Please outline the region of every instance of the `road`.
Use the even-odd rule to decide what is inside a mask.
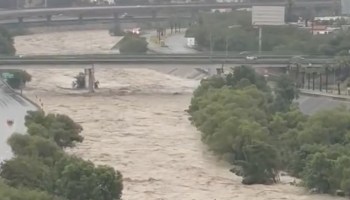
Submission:
[[[148,42],[149,43],[148,47],[150,50],[160,54],[195,54],[199,52],[195,50],[187,47],[187,38],[185,38],[185,33],[184,35],[185,30],[180,30],[183,32],[181,33],[177,33],[172,35],[168,35],[165,39],[165,47],[161,47],[159,44],[155,44],[151,41],[150,41],[151,36],[156,36],[156,32],[148,32],[142,36],[150,40]],[[167,30],[167,34],[169,34],[170,30]]]
[[[63,16],[61,17],[54,17],[49,21],[48,22],[46,18],[27,18],[20,22],[22,26],[25,25],[29,27],[47,25],[63,25],[85,24],[108,23],[112,23],[116,20],[112,17],[85,17],[82,19],[80,19],[76,17],[67,17]],[[132,18],[118,19],[122,23],[142,22],[151,21],[163,21],[168,20],[173,16],[156,16],[156,18],[152,18],[151,16],[136,16]],[[14,25],[18,26],[19,22],[18,19],[8,19],[6,20],[0,20],[0,24],[4,26],[9,26]],[[176,18],[178,19],[190,19],[191,17],[192,16],[188,16],[184,15],[185,16],[180,16]]]
[[[310,115],[322,110],[325,110],[334,108],[343,104],[347,106],[348,107],[350,107],[350,102],[346,101],[335,100],[330,98],[324,97],[316,97],[304,96],[300,96],[300,98],[296,101],[299,103],[299,107],[302,112],[306,114]]]
[[[242,56],[231,56],[227,57],[222,55],[198,54],[168,54],[160,55],[152,54],[132,55],[108,54],[104,55],[99,55],[57,55],[29,57],[30,56],[18,57],[0,57],[0,65],[12,66],[19,67],[16,65],[69,65],[84,64],[88,65],[97,64],[166,64],[221,64],[223,63],[240,65],[265,66],[284,68],[291,63],[291,57],[271,56],[261,57],[257,60],[247,60]],[[334,62],[334,58],[310,58],[307,63],[312,63],[312,67],[320,67],[326,64],[330,64]]]
[[[12,154],[10,147],[7,144],[7,140],[11,135],[11,134],[15,132],[20,133],[25,133],[26,129],[24,125],[24,117],[29,110],[34,110],[38,109],[35,106],[25,99],[11,90],[0,80],[0,135],[0,164],[3,160],[11,158]],[[13,120],[14,123],[12,127],[7,124],[7,120]]]
[[[197,4],[157,5],[148,5],[126,6],[112,6],[90,7],[82,7],[60,8],[46,8],[34,9],[12,10],[0,11],[0,19],[26,17],[54,15],[58,15],[61,14],[65,15],[70,14],[83,15],[88,13],[91,14],[105,14],[109,13],[112,14],[118,12],[141,11],[143,10],[148,11],[156,11],[161,9],[166,10],[186,9],[190,11],[196,9],[198,10],[203,9],[228,8],[237,8],[257,6],[265,5],[266,6],[284,6],[287,4],[284,2],[266,2],[262,3],[227,3],[201,4]],[[326,8],[335,4],[331,1],[327,2],[321,1],[313,1],[311,2],[296,2],[294,6],[296,8],[315,7],[319,7]]]

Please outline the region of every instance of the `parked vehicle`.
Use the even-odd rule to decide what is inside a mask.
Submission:
[[[256,56],[246,56],[246,60],[257,60],[259,58]]]

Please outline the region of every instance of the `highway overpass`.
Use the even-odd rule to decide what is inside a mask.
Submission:
[[[19,19],[20,23],[25,18],[42,16],[46,16],[48,21],[50,21],[53,15],[64,15],[75,16],[82,20],[84,16],[99,15],[105,15],[114,16],[115,19],[118,19],[119,14],[126,12],[143,12],[141,11],[149,12],[152,17],[156,19],[157,12],[162,11],[166,11],[173,12],[179,10],[184,10],[188,11],[193,15],[200,10],[205,10],[225,8],[230,8],[234,9],[265,5],[266,6],[286,6],[286,2],[272,2],[270,3],[267,2],[263,3],[224,3],[206,4],[208,3],[200,4],[194,4],[150,5],[124,6],[112,6],[90,7],[82,7],[60,8],[48,8],[32,9],[14,10],[10,10],[0,11],[0,20],[7,19]],[[334,6],[335,2],[331,1],[316,1],[304,2],[295,1],[294,8],[303,8],[303,9],[312,7],[317,8],[329,8]]]
[[[29,28],[33,27],[52,26],[64,26],[77,25],[100,24],[111,24],[116,20],[112,17],[87,17],[80,20],[78,18],[67,17],[63,18],[55,19],[54,18],[50,21],[48,21],[44,18],[40,18],[32,19],[29,18],[21,22],[21,27],[25,27]],[[131,19],[125,18],[127,19],[119,19],[121,23],[133,23],[156,22],[167,22],[172,16],[158,16],[154,18],[150,16],[136,16]],[[1,25],[7,28],[17,28],[19,24],[17,19],[12,19],[8,20],[0,20],[0,25]],[[187,20],[191,19],[191,15],[190,17],[185,15],[177,17],[177,20]]]
[[[23,68],[27,65],[40,65],[44,66],[53,65],[82,65],[105,64],[119,64],[123,65],[132,64],[224,64],[247,65],[251,65],[257,67],[271,67],[284,68],[292,63],[292,56],[274,55],[267,55],[261,56],[256,60],[248,60],[243,56],[231,56],[212,54],[153,54],[131,55],[115,54],[94,54],[90,55],[60,55],[12,57],[0,57],[0,68],[6,68],[10,66]],[[334,64],[334,59],[325,57],[307,57],[302,61],[304,66],[316,67],[320,67],[326,64]]]

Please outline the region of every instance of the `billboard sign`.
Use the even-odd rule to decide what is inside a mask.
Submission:
[[[2,78],[5,80],[14,78],[14,74],[5,72],[6,73],[2,73]]]
[[[342,15],[350,15],[350,0],[341,0],[341,7]]]
[[[279,25],[284,25],[285,23],[285,7],[281,6],[253,6],[252,9],[252,24],[257,26],[266,25],[274,25],[272,26]]]

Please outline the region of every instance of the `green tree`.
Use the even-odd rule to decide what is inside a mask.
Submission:
[[[330,182],[330,178],[332,175],[333,165],[333,161],[327,158],[327,156],[323,153],[316,153],[310,157],[310,159],[307,163],[305,168],[303,172],[303,179],[307,187],[311,188],[315,188],[321,191],[326,193],[330,191],[331,187]]]
[[[343,144],[348,144],[350,137],[349,132],[350,128],[348,125],[350,122],[350,114],[347,109],[343,107],[340,107],[333,110],[328,110],[317,113],[309,118],[309,119],[305,124],[304,129],[299,133],[298,138],[301,144],[317,144],[326,145]]]
[[[45,159],[43,158],[52,159],[56,159],[60,158],[63,154],[63,151],[52,141],[47,139],[40,136],[34,136],[18,134],[13,134],[8,140],[8,144],[10,145],[12,150],[15,155],[22,156],[27,156],[40,158]]]
[[[35,190],[31,190],[24,188],[18,188],[11,187],[4,183],[4,181],[0,179],[0,193],[1,199],[6,200],[65,200],[63,198],[51,195],[45,192]]]
[[[102,200],[121,200],[123,186],[121,173],[108,166],[95,166],[92,162],[83,160],[79,158],[65,154],[62,147],[70,146],[81,137],[79,134],[82,128],[67,116],[50,114],[46,115],[42,112],[29,112],[26,118],[26,124],[28,128],[28,135],[14,134],[9,138],[8,143],[11,147],[15,157],[2,163],[0,171],[0,175],[4,183],[19,190],[23,188],[23,193],[27,192],[45,200],[45,198],[53,200],[83,200],[87,199]],[[33,190],[44,191],[49,195],[43,192],[36,194]],[[0,181],[0,195],[1,193],[1,179]]]
[[[43,137],[48,137],[54,140],[58,146],[64,148],[69,147],[73,147],[75,144],[75,142],[83,142],[83,137],[79,134],[83,130],[81,126],[73,121],[72,119],[65,115],[55,114],[51,114],[45,115],[45,113],[40,111],[36,112],[29,111],[25,119],[25,123],[28,128],[28,133],[32,135],[39,135]]]
[[[0,28],[0,55],[14,55],[16,52],[16,50],[14,46],[14,42],[13,37],[5,28],[1,27]]]
[[[1,170],[0,174],[2,178],[4,178],[9,185],[15,187],[26,187],[26,188],[42,190],[47,191],[52,191],[53,180],[51,174],[50,167],[44,164],[40,159],[32,157],[24,156],[18,156],[1,164]]]
[[[274,107],[275,111],[280,111],[284,112],[288,111],[294,99],[298,98],[298,95],[299,91],[296,87],[294,81],[287,75],[282,75],[277,78],[274,90],[275,96]]]
[[[57,191],[65,197],[69,199],[76,200],[94,199],[95,200],[120,200],[121,198],[123,186],[122,183],[122,175],[111,167],[103,166],[95,167],[93,163],[82,160],[82,159],[70,156],[66,156],[57,163],[57,167],[56,169],[59,177],[56,182],[57,186]]]
[[[147,52],[148,48],[148,44],[145,38],[141,38],[137,36],[132,35],[130,36],[128,35],[127,37],[126,35],[122,42],[121,40],[119,51],[120,50],[121,53],[129,54],[134,53],[143,53]]]
[[[243,147],[243,152],[245,156],[244,160],[237,161],[237,164],[241,166],[243,171],[244,177],[242,183],[250,185],[251,184],[261,184],[276,183],[276,177],[278,176],[279,166],[279,159],[277,151],[274,147],[265,143],[261,142],[254,142],[250,144]]]
[[[191,123],[196,126],[201,133],[201,140],[208,145],[209,149],[236,165],[231,171],[243,177],[243,184],[266,184],[276,182],[279,170],[287,170],[290,174],[302,179],[305,186],[309,188],[316,188],[319,192],[333,193],[350,193],[350,171],[348,167],[350,163],[350,112],[345,106],[329,110],[322,111],[310,116],[304,115],[293,102],[298,93],[291,79],[285,75],[276,80],[276,86],[271,90],[264,79],[257,75],[253,69],[245,66],[233,68],[233,72],[220,76],[214,76],[201,81],[200,86],[194,91],[189,111]],[[275,96],[271,98],[273,89]]]

